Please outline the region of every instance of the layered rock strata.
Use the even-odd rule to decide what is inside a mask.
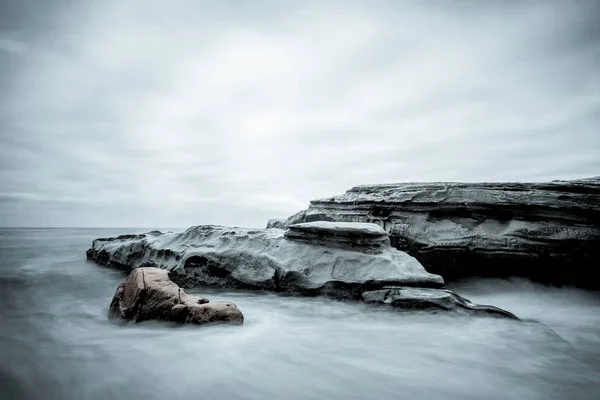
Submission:
[[[365,222],[379,224],[389,235],[393,246],[416,257],[429,272],[441,275],[448,280],[470,276],[524,276],[538,281],[555,284],[571,284],[591,288],[600,288],[600,282],[595,278],[600,252],[600,178],[592,178],[575,181],[556,181],[548,183],[415,183],[357,186],[338,196],[311,201],[309,208],[292,216],[284,223],[280,220],[271,220],[269,227],[286,227],[299,223],[317,221]]]

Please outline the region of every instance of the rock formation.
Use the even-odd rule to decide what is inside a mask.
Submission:
[[[390,305],[397,308],[407,310],[431,310],[454,311],[459,310],[468,313],[491,315],[495,314],[499,316],[516,318],[513,314],[507,315],[507,311],[493,306],[483,306],[474,304],[465,298],[449,290],[400,287],[387,287],[379,290],[370,291],[363,293],[362,300],[367,303],[376,304],[383,304]]]
[[[156,268],[137,268],[132,270],[126,280],[119,285],[109,308],[109,319],[116,319],[131,320],[135,322],[140,322],[150,320],[160,320],[177,322],[202,324],[207,323],[243,323],[244,318],[241,312],[234,304],[222,302],[216,303],[210,303],[208,299],[190,295],[186,291],[175,284],[169,278],[167,270]]]
[[[181,233],[161,233],[156,231],[141,235],[125,235],[114,238],[96,239],[87,253],[88,258],[104,265],[126,270],[142,267],[155,267],[171,271],[171,279],[183,286],[201,285],[266,290],[307,295],[324,295],[337,298],[361,300],[376,303],[378,298],[385,299],[380,303],[411,309],[451,310],[470,313],[483,313],[488,309],[490,314],[516,318],[511,314],[492,307],[475,307],[459,296],[448,296],[449,291],[443,290],[444,282],[440,276],[428,273],[415,258],[390,246],[389,237],[382,228],[375,224],[317,222],[292,225],[287,230],[275,229],[257,230],[216,226],[195,226]],[[382,293],[392,287],[395,301],[388,302],[389,295]],[[435,297],[441,298],[446,307],[433,306]]]
[[[292,216],[284,223],[280,220],[270,220],[268,227],[286,227],[297,223],[318,221],[365,222],[378,224],[388,232],[393,246],[416,257],[429,272],[442,275],[446,280],[470,276],[524,276],[542,282],[557,284],[572,284],[592,288],[600,288],[600,281],[594,278],[600,256],[600,177],[573,181],[556,181],[548,183],[415,183],[357,186],[338,196],[311,201],[309,208]]]
[[[287,221],[286,219],[270,219],[267,224],[267,227],[270,228],[286,229]]]

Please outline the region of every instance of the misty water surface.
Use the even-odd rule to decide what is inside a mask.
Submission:
[[[0,229],[0,391],[2,399],[166,399],[171,398],[238,399],[597,399],[600,387],[600,295],[571,288],[549,288],[523,281],[473,280],[453,285],[457,291],[474,301],[488,303],[509,309],[520,317],[537,319],[544,324],[487,318],[469,318],[421,313],[401,313],[351,302],[285,297],[269,294],[196,290],[214,300],[233,300],[245,314],[246,322],[243,326],[181,327],[158,323],[118,326],[107,321],[107,306],[124,273],[86,262],[85,253],[93,238],[140,230],[47,229]]]

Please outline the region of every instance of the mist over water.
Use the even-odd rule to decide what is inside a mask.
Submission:
[[[421,313],[406,313],[354,303],[314,298],[283,297],[272,294],[195,289],[213,301],[227,300],[235,302],[247,318],[243,326],[182,327],[159,323],[115,325],[107,320],[108,303],[125,274],[85,261],[85,252],[94,238],[138,231],[101,229],[0,229],[0,399],[163,399],[170,398],[237,399],[597,399],[600,388],[600,294],[572,288],[551,288],[520,280],[472,280],[455,283],[452,288],[472,301],[500,306],[525,319],[535,319],[542,323]]]

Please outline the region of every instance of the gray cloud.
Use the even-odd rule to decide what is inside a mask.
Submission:
[[[62,2],[0,0],[0,226],[186,226],[203,222],[261,227],[269,217],[285,216],[305,207],[310,199],[334,195],[356,184],[429,180],[532,180],[565,179],[597,175],[600,168],[600,35],[599,2],[415,1],[339,1],[323,2],[227,1],[183,1],[170,4],[160,1]]]

